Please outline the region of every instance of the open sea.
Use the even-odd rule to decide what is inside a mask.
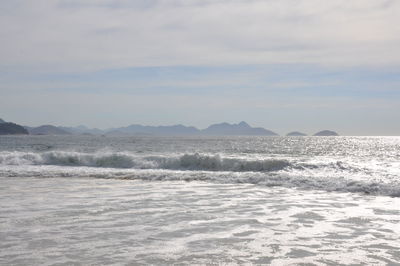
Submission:
[[[90,136],[0,136],[0,265],[9,265],[237,265],[400,265],[400,137],[112,137]]]

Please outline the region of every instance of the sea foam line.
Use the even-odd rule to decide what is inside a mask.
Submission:
[[[162,169],[120,169],[84,167],[52,166],[40,166],[34,165],[21,167],[16,165],[10,166],[0,166],[0,177],[7,178],[29,177],[52,178],[56,177],[71,178],[92,178],[133,180],[156,181],[198,181],[214,183],[233,184],[250,184],[271,187],[273,186],[311,190],[320,190],[327,191],[361,193],[371,195],[380,195],[385,196],[400,197],[400,183],[397,181],[392,181],[385,183],[367,179],[363,180],[357,180],[340,176],[328,176],[324,177],[320,176],[298,175],[294,175],[289,172],[284,171],[274,172],[241,172],[189,171]]]

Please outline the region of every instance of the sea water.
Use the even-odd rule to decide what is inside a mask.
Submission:
[[[43,136],[0,136],[0,265],[42,265],[201,264],[344,265],[355,264],[400,265],[400,137],[161,137]]]

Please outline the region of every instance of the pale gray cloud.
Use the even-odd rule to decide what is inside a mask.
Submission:
[[[312,0],[253,1],[245,0],[201,0],[164,0],[142,1],[112,0],[81,1],[71,0],[16,0],[3,0],[0,4],[0,10],[5,10],[0,17],[0,38],[2,42],[0,57],[2,67],[71,71],[92,70],[121,67],[165,65],[202,65],[296,63],[310,63],[345,66],[354,65],[398,65],[400,61],[400,28],[394,25],[400,25],[400,2],[383,0],[355,0],[351,1],[339,0],[330,1]]]

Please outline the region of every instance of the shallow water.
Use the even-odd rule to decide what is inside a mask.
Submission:
[[[400,265],[400,174],[400,138],[381,137],[297,138],[261,138],[253,137],[209,138],[127,138],[26,136],[28,137],[0,137],[0,265],[45,265],[198,264],[261,264],[284,265],[296,264],[325,265]]]
[[[77,178],[2,178],[0,188],[1,215],[0,220],[0,260],[9,265],[57,265],[140,264],[154,264],[161,265],[177,263],[192,264],[218,263],[287,265],[293,263],[311,263],[315,265],[361,264],[382,265],[400,263],[400,198],[362,196],[357,194],[314,191],[302,191],[280,187],[263,187],[245,184],[217,184],[202,182],[163,181],[157,182]]]

